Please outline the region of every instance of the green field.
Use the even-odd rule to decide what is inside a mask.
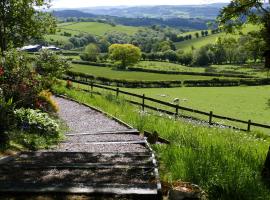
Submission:
[[[128,34],[133,34],[139,30],[139,28],[138,27],[126,26],[120,25],[112,26],[108,24],[95,22],[80,22],[76,23],[63,23],[57,26],[62,31],[56,33],[59,34],[65,32],[71,33],[72,35],[80,33],[87,33],[101,36],[105,34],[106,32],[115,31],[116,31]]]
[[[176,98],[180,98],[180,105],[196,109],[207,112],[212,111],[216,114],[224,116],[231,117],[244,120],[251,120],[256,122],[270,125],[270,86],[262,86],[246,87],[224,87],[220,88],[218,87],[187,88],[189,87],[177,88],[162,88],[140,89],[124,89],[122,90],[140,94],[144,94],[149,97],[151,97],[165,101],[172,102]],[[270,135],[270,130],[268,130],[268,131]]]
[[[197,48],[199,48],[207,44],[211,43],[214,44],[218,37],[223,37],[221,38],[228,37],[232,37],[239,38],[239,34],[230,34],[222,33],[214,34],[212,35],[209,30],[209,35],[205,37],[201,37],[201,34],[199,38],[196,38],[194,34],[197,32],[195,31],[191,31],[193,32],[187,32],[183,34],[184,36],[190,34],[191,34],[193,39],[189,40],[186,40],[182,42],[175,43],[177,49],[181,49],[185,51],[191,51],[192,49],[192,47]],[[245,27],[244,27],[242,31],[245,34],[251,31],[257,30],[259,26],[249,25]],[[200,31],[196,31],[199,32],[200,34]]]
[[[206,72],[221,73],[233,73],[231,74],[243,73],[254,76],[258,77],[262,77],[266,78],[267,76],[267,72],[263,67],[262,65],[258,64],[254,64],[252,63],[244,65],[228,65],[230,64],[224,65],[213,65],[206,67],[190,67],[168,62],[150,61],[142,61],[135,66],[136,67],[137,67],[145,69],[160,70],[166,71],[187,72],[197,72],[202,73]]]
[[[62,42],[63,43],[67,43],[69,41],[69,37],[64,36],[60,35],[56,35],[58,34],[54,35],[46,35],[45,38],[47,41],[59,41],[61,43]]]
[[[120,71],[112,68],[106,67],[101,67],[85,65],[73,64],[71,70],[74,71],[88,74],[93,75],[99,77],[104,77],[114,79],[130,80],[147,81],[163,81],[184,80],[206,80],[216,78],[216,77],[203,76],[185,75],[164,74],[150,73],[144,72],[124,71]]]

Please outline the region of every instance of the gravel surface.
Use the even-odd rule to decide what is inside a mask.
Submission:
[[[67,124],[71,130],[67,133],[95,133],[105,131],[112,131],[123,130],[127,129],[126,127],[105,116],[102,114],[78,103],[61,98],[55,97],[56,101],[57,101],[60,108],[59,115]]]

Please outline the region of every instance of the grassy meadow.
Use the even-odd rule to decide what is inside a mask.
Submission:
[[[142,112],[138,107],[132,106],[120,98],[116,98],[108,93],[103,96],[91,95],[87,93],[75,90],[69,90],[62,86],[58,86],[54,89],[57,93],[67,95],[77,100],[99,108],[123,120],[139,130],[157,131],[159,135],[171,141],[171,145],[153,145],[158,157],[162,181],[169,182],[178,180],[187,181],[200,185],[207,193],[210,200],[241,200],[265,200],[270,199],[269,191],[262,181],[260,175],[269,145],[270,140],[267,138],[259,138],[252,132],[248,133],[244,132],[234,131],[229,129],[211,128],[190,123],[180,120],[175,121],[167,116],[162,116],[152,115],[151,112]]]
[[[128,34],[134,34],[140,28],[136,27],[119,25],[113,26],[108,24],[96,22],[80,22],[76,23],[60,23],[62,24],[58,25],[58,29],[62,31],[56,33],[59,34],[63,32],[67,32],[73,34],[71,35],[77,34],[81,32],[96,35],[102,36],[103,35],[107,32],[114,31],[116,31]]]
[[[243,65],[232,65],[228,64],[220,65],[213,65],[205,67],[190,67],[168,62],[150,61],[142,61],[136,65],[134,66],[145,69],[160,70],[166,71],[187,72],[197,72],[202,73],[206,72],[223,73],[228,73],[237,74],[242,73],[253,76],[266,78],[267,76],[267,71],[263,69],[263,68],[262,64],[255,64],[251,63]]]
[[[73,64],[72,67],[71,71],[74,71],[88,74],[93,75],[99,77],[104,77],[114,79],[130,80],[147,81],[163,81],[184,80],[207,80],[215,78],[216,77],[203,76],[183,75],[165,74],[149,73],[145,72],[125,71],[121,71],[113,68],[107,67],[100,67],[87,65]]]
[[[134,93],[141,94],[161,100],[171,102],[176,98],[180,98],[180,106],[188,107],[207,112],[212,111],[216,114],[235,118],[245,120],[251,120],[256,122],[265,124],[270,125],[270,86],[256,86],[252,87],[245,86],[241,87],[198,87],[166,88],[160,88],[138,89],[122,89]],[[268,130],[268,131],[270,135],[270,130]]]
[[[190,40],[186,40],[182,42],[175,43],[177,49],[181,49],[185,51],[191,51],[193,47],[194,48],[199,48],[205,45],[210,43],[211,44],[215,43],[218,37],[223,37],[221,38],[228,37],[232,37],[236,38],[236,39],[240,37],[240,35],[239,33],[231,34],[227,34],[223,32],[217,34],[213,34],[212,36],[210,29],[208,32],[209,32],[208,36],[204,37],[201,36],[200,31],[196,31],[188,32],[184,33],[183,36],[191,34],[192,35],[192,39]],[[258,26],[252,25],[247,25],[247,26],[243,28],[242,33],[245,34],[251,31],[257,30],[258,28]],[[198,32],[200,35],[199,39],[195,37],[195,33]]]

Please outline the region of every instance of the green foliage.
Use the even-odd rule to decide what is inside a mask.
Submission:
[[[116,65],[118,65],[118,68],[123,69],[124,69],[128,66],[132,65],[138,62],[140,62],[139,61],[141,57],[141,50],[137,47],[131,44],[114,44],[109,47],[109,56],[114,62],[115,60]]]
[[[45,89],[49,89],[56,82],[57,78],[62,77],[63,74],[68,70],[70,66],[68,61],[63,57],[58,56],[56,53],[48,50],[42,50],[38,56],[37,56],[35,64],[35,69],[38,74],[42,75],[42,79]]]
[[[254,0],[243,1],[241,0],[232,0],[228,6],[227,6],[222,9],[218,18],[219,25],[228,32],[233,32],[237,27],[238,31],[245,23],[250,23],[255,24],[260,26],[259,34],[262,39],[263,37],[265,48],[266,50],[270,50],[270,9],[269,4],[264,4],[264,1]],[[243,14],[246,18],[246,20],[243,20]]]
[[[47,90],[43,90],[38,96],[36,102],[36,108],[42,110],[44,112],[51,113],[55,113],[59,111],[59,107],[55,100],[54,99],[53,100],[52,93]]]
[[[26,42],[33,38],[38,38],[42,37],[45,33],[53,32],[56,25],[55,21],[49,13],[37,9],[43,6],[47,7],[49,2],[48,0],[2,0],[0,3],[0,36],[1,34],[0,46],[2,54],[6,50],[11,47],[20,47]]]
[[[34,102],[36,97],[42,89],[42,85],[41,80],[39,76],[33,72],[30,64],[32,60],[25,54],[21,52],[14,49],[10,49],[12,50],[5,52],[4,56],[1,60],[3,71],[0,81],[0,86],[3,90],[3,94],[7,100],[12,98],[17,107],[23,106],[24,107],[33,107]]]
[[[0,126],[0,146],[1,148],[5,146],[6,145],[8,140],[8,136],[6,132],[12,128],[14,124],[14,113],[13,113],[15,104],[14,106],[12,99],[8,99],[10,100],[6,101],[3,95],[2,89],[0,88]]]
[[[207,46],[204,46],[194,52],[193,57],[193,65],[198,66],[207,66],[211,63],[212,59],[211,61],[211,55],[209,49],[210,48],[208,44]]]
[[[42,113],[41,111],[37,110],[21,108],[14,111],[16,120],[17,120],[18,124],[18,128],[26,132],[43,135],[45,134],[52,135],[58,135],[60,131],[60,129],[59,124],[46,113]]]
[[[80,55],[81,59],[85,61],[88,61],[95,62],[99,59],[98,58],[100,51],[99,47],[96,44],[92,43],[88,45],[85,48],[85,49],[84,53]]]

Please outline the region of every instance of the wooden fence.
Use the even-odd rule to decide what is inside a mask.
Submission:
[[[154,98],[148,97],[145,94],[141,95],[121,90],[118,88],[114,88],[96,84],[92,82],[91,83],[78,80],[71,80],[71,81],[82,84],[91,86],[91,91],[87,90],[84,90],[84,91],[93,93],[95,87],[98,88],[103,89],[114,92],[116,96],[119,96],[119,94],[124,94],[128,96],[135,97],[140,99],[140,102],[135,101],[131,100],[126,100],[129,102],[136,105],[141,106],[141,107],[143,111],[147,108],[156,111],[162,112],[170,115],[174,115],[175,117],[182,116],[180,117],[192,118],[197,120],[201,120],[200,119],[189,116],[187,116],[180,114],[180,111],[186,111],[198,114],[209,117],[207,122],[211,125],[223,125],[223,124],[214,123],[213,118],[225,120],[232,122],[236,122],[240,123],[245,124],[247,128],[245,129],[228,125],[224,125],[226,126],[231,128],[240,130],[245,131],[251,131],[251,126],[259,127],[261,128],[270,129],[270,125],[267,125],[256,123],[251,120],[246,121],[229,117],[214,114],[214,112],[213,111],[207,112],[201,111],[194,109],[185,107],[160,100]],[[146,100],[152,102],[174,109],[174,112],[168,110],[162,109],[149,105],[145,104]]]

